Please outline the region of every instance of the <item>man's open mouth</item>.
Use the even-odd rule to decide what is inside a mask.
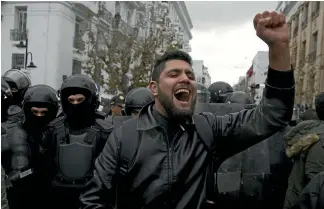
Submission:
[[[175,98],[179,101],[182,102],[189,102],[191,95],[190,91],[188,89],[182,88],[177,90],[174,93]]]

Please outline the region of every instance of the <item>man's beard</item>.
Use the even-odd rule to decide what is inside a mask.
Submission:
[[[172,94],[172,98],[169,98],[164,92],[163,93],[159,87],[158,88],[158,99],[161,104],[166,112],[168,116],[168,118],[173,119],[179,121],[183,121],[190,120],[193,115],[195,109],[196,101],[196,93],[191,99],[191,105],[189,109],[180,109],[176,107],[173,103],[173,96]]]

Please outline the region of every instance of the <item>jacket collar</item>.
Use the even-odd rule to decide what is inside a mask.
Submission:
[[[155,101],[153,101],[147,104],[143,107],[138,115],[137,130],[147,130],[155,128],[160,126],[161,125],[157,122],[152,113],[153,107],[153,106],[155,103]],[[192,116],[191,122],[188,122],[188,124],[193,125],[194,123],[194,119]]]

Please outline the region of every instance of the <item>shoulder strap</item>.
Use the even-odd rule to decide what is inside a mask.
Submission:
[[[194,121],[198,137],[200,138],[205,145],[209,152],[210,157],[213,157],[212,148],[212,144],[214,140],[214,136],[212,128],[207,119],[203,114],[199,114],[194,116]],[[217,177],[216,175],[216,180],[214,174],[217,170],[219,166],[220,165],[215,165],[215,159],[212,159],[211,163],[208,166],[207,174],[206,197],[206,204],[215,206],[218,192],[217,183]]]
[[[127,121],[120,126],[116,127],[115,132],[115,137],[119,139],[121,142],[122,147],[121,148],[121,153],[120,172],[121,176],[125,176],[126,175],[133,160],[137,152],[139,144],[140,144],[140,132],[136,129],[137,125],[137,119],[134,118]]]
[[[212,145],[214,137],[213,135],[213,131],[210,124],[208,123],[207,119],[204,115],[200,114],[198,115],[194,115],[194,121],[196,129],[197,134],[204,144],[208,150],[209,151],[211,152],[212,150]]]

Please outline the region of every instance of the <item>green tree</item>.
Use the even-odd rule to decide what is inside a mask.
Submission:
[[[148,84],[155,60],[169,49],[179,49],[179,43],[176,39],[175,32],[171,26],[168,16],[169,12],[156,2],[151,2],[151,4],[143,4],[140,9],[144,15],[137,18],[136,27],[133,28],[123,21],[119,13],[116,13],[111,19],[112,27],[107,29],[98,31],[95,33],[91,31],[88,32],[89,43],[88,57],[83,66],[84,71],[105,88],[106,92],[115,94],[119,92],[126,94],[131,88],[138,87],[147,86]],[[98,19],[106,17],[109,13],[105,8],[105,2],[98,2],[98,14],[95,15]],[[103,72],[108,74],[108,79],[104,79]],[[97,24],[96,29],[101,27]]]

